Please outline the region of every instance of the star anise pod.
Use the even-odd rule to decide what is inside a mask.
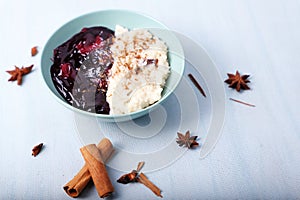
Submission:
[[[184,136],[183,134],[178,132],[178,134],[177,132],[178,137],[176,142],[180,145],[178,146],[183,146],[189,148],[189,149],[195,147],[193,146],[197,146],[200,145],[196,142],[197,136],[190,136],[190,131],[187,131]]]
[[[250,89],[248,85],[246,84],[250,82],[250,81],[246,79],[251,75],[242,75],[242,77],[238,71],[237,70],[235,75],[233,74],[227,73],[228,77],[228,79],[224,81],[228,84],[229,84],[229,87],[232,88],[237,89],[235,90],[239,92],[242,88],[244,90],[248,90]]]
[[[7,81],[13,81],[17,80],[17,84],[20,85],[22,84],[22,76],[26,75],[26,74],[30,73],[34,65],[30,65],[29,67],[24,67],[18,68],[20,67],[15,66],[15,70],[7,70],[6,72],[10,74],[11,76],[11,78]]]

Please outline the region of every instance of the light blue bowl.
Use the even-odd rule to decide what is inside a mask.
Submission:
[[[153,110],[156,106],[164,101],[174,90],[180,81],[184,70],[184,56],[183,49],[179,41],[173,33],[166,26],[152,18],[135,12],[122,10],[104,10],[83,15],[70,21],[57,30],[48,41],[45,46],[42,55],[41,63],[42,75],[47,86],[58,101],[68,108],[76,112],[86,115],[96,117],[103,121],[110,122],[117,122],[131,120],[142,116]],[[51,59],[53,55],[53,50],[62,43],[69,39],[72,36],[80,31],[83,27],[104,26],[114,30],[116,24],[132,29],[137,28],[146,28],[153,34],[157,36],[167,44],[169,52],[168,57],[171,69],[171,72],[164,89],[162,93],[162,98],[154,104],[146,108],[129,114],[115,115],[98,114],[85,111],[75,108],[66,102],[57,91],[51,79],[50,68],[52,64]]]

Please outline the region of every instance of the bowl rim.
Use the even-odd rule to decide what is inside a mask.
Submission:
[[[111,115],[107,114],[94,113],[79,109],[69,104],[56,95],[51,89],[47,83],[44,71],[47,70],[43,67],[41,67],[42,76],[45,84],[50,92],[56,99],[56,100],[69,109],[88,116],[99,118],[106,120],[113,120],[118,121],[119,118],[126,118],[131,117],[136,115],[138,117],[144,112],[146,113],[152,110],[159,104],[163,103],[173,92],[181,81],[184,72],[185,66],[184,61],[185,57],[182,45],[179,40],[169,27],[164,24],[151,16],[147,14],[141,12],[124,9],[104,9],[106,10],[101,10],[89,12],[78,16],[69,20],[64,23],[57,29],[52,33],[45,44],[46,48],[50,42],[51,38],[64,28],[64,27],[81,18],[82,18],[99,13],[114,12],[120,12],[133,14],[142,16],[149,19],[158,24],[175,36],[175,39],[178,40],[179,45],[180,49],[180,55],[183,63],[181,69],[178,73],[179,77],[173,85],[173,90],[168,92],[160,99],[156,102],[142,109],[132,112],[124,114],[115,114]],[[41,57],[41,66],[43,65],[43,59],[46,55],[44,47]]]

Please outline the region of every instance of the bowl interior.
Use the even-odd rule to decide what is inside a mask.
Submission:
[[[97,117],[101,120],[108,121],[123,121],[139,117],[147,113],[157,105],[167,98],[177,86],[182,76],[184,69],[184,56],[183,49],[179,41],[173,33],[166,26],[150,17],[130,11],[118,10],[107,10],[90,13],[72,20],[64,25],[55,32],[47,42],[43,51],[41,62],[42,75],[48,87],[57,99],[65,106],[77,112]],[[50,68],[52,64],[51,59],[53,55],[53,50],[59,45],[67,40],[72,36],[80,31],[83,27],[104,26],[114,30],[116,24],[129,28],[129,29],[144,28],[148,29],[151,33],[157,36],[167,44],[169,52],[168,53],[168,57],[171,69],[171,72],[163,91],[161,100],[154,104],[146,108],[129,114],[119,115],[108,115],[92,113],[75,108],[65,102],[65,101],[57,91],[51,79]]]

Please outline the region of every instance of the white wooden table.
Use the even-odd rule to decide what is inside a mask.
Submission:
[[[136,0],[128,1],[69,1],[32,1],[0,0],[0,38],[1,42],[0,55],[0,182],[0,199],[70,199],[61,188],[79,169],[83,163],[79,150],[82,145],[74,123],[74,113],[57,102],[50,93],[43,82],[40,70],[41,53],[32,58],[29,51],[32,46],[38,45],[41,50],[55,30],[71,19],[93,11],[108,9],[126,9],[145,13],[161,21],[173,30],[190,38],[204,47],[216,64],[221,76],[225,80],[227,72],[233,72],[237,69],[244,73],[251,74],[251,90],[240,94],[225,86],[226,100],[226,115],[221,137],[214,150],[204,159],[199,159],[199,150],[188,151],[174,163],[160,170],[148,174],[149,178],[163,190],[164,199],[300,199],[300,95],[299,91],[300,59],[300,3],[295,0],[282,1],[278,0],[252,1],[247,0],[177,1],[166,0],[140,1]],[[139,184],[123,186],[114,182],[116,192],[112,199],[152,199],[156,198],[149,190]],[[26,79],[21,87],[7,81],[9,75],[4,71],[17,66],[33,64],[37,67]],[[95,188],[91,183],[82,194],[80,199],[94,199],[98,198]],[[45,147],[38,157],[31,157],[31,148],[40,142],[45,142]],[[229,96],[255,104],[255,109],[228,100]],[[123,172],[109,168],[111,179],[116,180]]]

